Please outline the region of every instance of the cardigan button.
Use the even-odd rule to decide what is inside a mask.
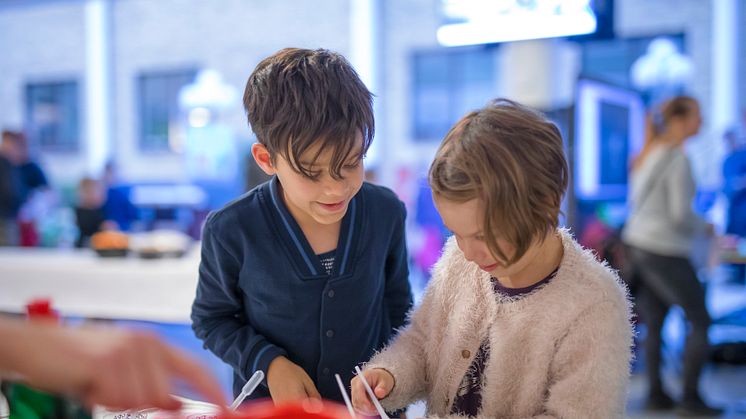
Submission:
[[[466,350],[462,350],[461,354],[464,359],[467,359],[471,356],[470,351],[465,349]]]

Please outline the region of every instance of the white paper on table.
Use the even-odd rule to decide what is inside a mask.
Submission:
[[[185,418],[190,419],[217,419],[220,414],[220,410],[218,406],[213,404],[189,399],[177,396],[173,396],[183,404],[179,411],[169,411],[158,409],[146,409],[134,411],[111,411],[99,406],[94,408],[92,414],[93,419],[156,419],[177,418],[181,419]]]

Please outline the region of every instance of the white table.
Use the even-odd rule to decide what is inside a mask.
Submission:
[[[198,278],[199,252],[199,242],[184,257],[177,259],[173,258],[146,260],[133,256],[122,258],[101,258],[89,249],[69,250],[34,248],[0,248],[0,312],[25,313],[25,304],[33,298],[44,297],[51,298],[53,306],[64,316],[77,316],[91,318],[140,320],[171,323],[190,323],[190,311],[195,295]]]

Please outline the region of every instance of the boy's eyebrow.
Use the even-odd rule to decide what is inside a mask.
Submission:
[[[319,166],[328,166],[329,164],[328,163],[324,164],[321,164],[317,161],[311,162],[303,160],[300,160],[299,164],[304,167],[307,168],[313,168]],[[346,163],[359,160],[362,159],[361,153],[359,152],[354,152],[356,153],[351,153],[349,157],[345,161]]]

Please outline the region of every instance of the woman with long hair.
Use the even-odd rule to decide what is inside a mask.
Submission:
[[[689,161],[682,146],[687,139],[697,134],[702,123],[699,105],[696,99],[688,96],[678,96],[666,102],[648,116],[645,144],[632,166],[630,193],[631,212],[622,234],[623,240],[629,250],[630,274],[640,286],[638,294],[638,308],[647,327],[645,351],[649,390],[646,407],[652,410],[675,409],[685,415],[717,415],[723,411],[707,405],[700,396],[698,382],[709,352],[708,333],[710,318],[705,305],[705,293],[689,258],[694,241],[698,236],[713,235],[713,227],[695,213],[692,206],[696,188]],[[666,315],[673,304],[681,307],[690,326],[683,355],[683,391],[680,403],[676,404],[664,389],[661,378],[661,331]]]

